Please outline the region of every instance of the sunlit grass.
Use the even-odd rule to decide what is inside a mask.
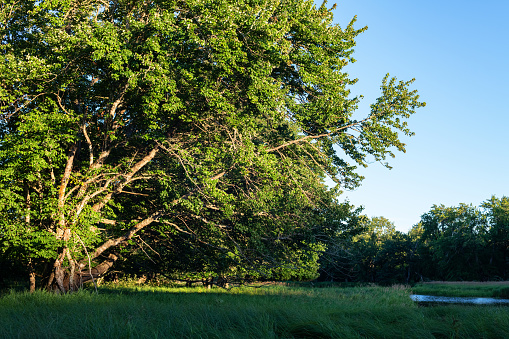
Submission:
[[[7,338],[427,338],[442,337],[450,338],[509,337],[509,308],[497,307],[443,306],[425,308],[419,307],[409,299],[409,289],[402,287],[305,288],[301,287],[275,286],[259,288],[247,287],[226,289],[143,287],[132,286],[119,288],[101,287],[98,295],[91,291],[82,291],[68,295],[58,295],[42,292],[32,294],[15,292],[5,294],[0,300],[0,338]]]

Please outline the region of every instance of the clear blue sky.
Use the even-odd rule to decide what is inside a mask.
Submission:
[[[351,92],[366,96],[360,107],[360,113],[367,113],[370,105],[380,93],[379,88],[383,77],[387,72],[401,80],[417,79],[413,86],[428,105],[409,119],[409,126],[417,135],[403,139],[407,145],[407,153],[396,153],[396,158],[389,161],[394,168],[390,171],[377,162],[358,172],[366,176],[361,187],[353,191],[346,191],[343,196],[356,206],[363,205],[368,216],[383,216],[394,222],[398,230],[407,232],[433,204],[455,206],[462,203],[478,205],[493,195],[500,197],[509,194],[509,0],[468,1],[354,0],[341,0],[334,11],[334,20],[344,28],[355,14],[358,18],[355,28],[368,26],[368,30],[358,37],[354,56],[358,61],[344,70],[360,80]],[[333,6],[332,0],[327,6]]]

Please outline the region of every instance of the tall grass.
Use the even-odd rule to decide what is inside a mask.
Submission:
[[[444,306],[429,308],[420,308],[409,299],[409,290],[403,287],[384,288],[379,287],[323,288],[310,288],[278,286],[260,288],[237,288],[230,290],[217,289],[145,287],[101,288],[98,295],[87,290],[68,295],[56,295],[44,292],[28,293],[11,292],[0,298],[0,338],[6,338],[434,338],[438,337],[449,338],[509,337],[509,308],[492,307]]]

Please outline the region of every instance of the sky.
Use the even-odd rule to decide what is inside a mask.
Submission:
[[[410,88],[418,90],[421,101],[425,101],[427,106],[419,109],[408,121],[410,129],[415,132],[415,136],[401,138],[407,144],[406,153],[396,152],[396,158],[389,160],[392,171],[375,162],[358,172],[366,177],[361,186],[353,191],[345,191],[342,197],[357,206],[364,206],[364,213],[370,217],[382,216],[395,223],[396,229],[405,232],[420,221],[421,215],[428,212],[433,205],[458,206],[461,202],[478,206],[493,195],[498,197],[509,196],[509,22],[509,0],[462,1],[360,0],[338,0],[334,15],[334,22],[344,28],[356,14],[356,28],[368,26],[368,30],[357,37],[354,58],[358,61],[343,69],[359,82],[351,89],[353,95],[364,94],[358,113],[362,116],[369,114],[369,106],[380,94],[381,81],[386,72],[400,80],[417,79]],[[331,7],[335,3],[330,1],[326,6]]]

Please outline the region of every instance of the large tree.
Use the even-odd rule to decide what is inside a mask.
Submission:
[[[333,24],[331,10],[307,0],[246,0],[242,1],[206,0],[78,0],[54,1],[4,0],[0,6],[0,237],[3,255],[13,257],[29,274],[33,289],[37,276],[45,277],[45,284],[66,291],[107,271],[119,257],[119,247],[143,243],[143,235],[149,232],[160,244],[182,233],[238,263],[260,267],[307,243],[306,234],[323,221],[323,211],[334,205],[338,189],[356,187],[362,178],[354,172],[355,164],[366,165],[367,158],[382,161],[395,150],[405,151],[397,133],[411,134],[405,121],[421,104],[415,90],[409,90],[410,81],[401,83],[387,76],[382,81],[381,94],[362,121],[351,118],[359,99],[350,95],[349,88],[357,81],[342,70],[352,59],[355,37],[366,28],[354,29],[355,18],[344,28]],[[338,183],[337,190],[328,190],[322,182],[327,175]]]

